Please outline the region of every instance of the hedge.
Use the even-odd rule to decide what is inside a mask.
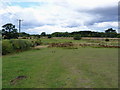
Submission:
[[[4,55],[15,52],[18,52],[30,49],[30,48],[41,44],[41,41],[39,40],[33,40],[35,41],[29,40],[23,40],[18,39],[14,40],[3,40],[2,43],[2,55]]]
[[[72,38],[75,40],[80,40],[81,38],[81,36],[80,35],[76,35]]]
[[[12,53],[14,51],[13,48],[13,47],[9,40],[4,40],[6,41],[2,41],[2,55],[7,55],[5,54]]]

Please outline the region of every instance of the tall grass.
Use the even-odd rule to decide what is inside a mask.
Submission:
[[[41,41],[40,40],[36,40],[32,41],[28,40],[14,39],[12,40],[3,40],[2,43],[2,55],[5,55],[11,53],[18,52],[30,49],[30,48],[41,44]]]

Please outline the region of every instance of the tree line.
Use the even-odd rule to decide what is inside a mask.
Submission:
[[[12,24],[12,23],[8,23],[2,26],[3,29],[0,31],[1,34],[2,32],[2,38],[5,39],[18,39],[18,37],[26,38],[27,37],[31,38],[32,37],[38,37],[36,38],[45,37],[49,37],[47,38],[56,37],[73,37],[77,36],[82,37],[104,37],[108,38],[106,37],[113,38],[120,38],[120,33],[117,33],[116,30],[111,29],[113,28],[110,28],[106,30],[104,31],[106,32],[101,32],[87,31],[82,31],[68,32],[55,32],[51,34],[46,34],[46,32],[42,32],[41,34],[31,34],[33,35],[24,32],[18,33],[18,31],[15,26],[15,25]]]

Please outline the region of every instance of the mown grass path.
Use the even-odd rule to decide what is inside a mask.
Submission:
[[[117,88],[118,82],[118,77],[117,79],[118,73],[118,50],[114,48],[84,48],[72,49],[52,48],[42,48],[39,50],[32,50],[12,55],[3,56],[3,88]],[[26,77],[28,78],[21,80],[18,81],[13,85],[10,84],[10,80],[11,80],[20,75],[28,76]]]

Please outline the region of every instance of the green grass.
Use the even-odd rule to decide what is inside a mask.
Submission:
[[[118,77],[117,79],[118,73],[118,52],[116,48],[83,48],[73,49],[53,48],[42,48],[44,49],[36,50],[32,50],[12,55],[9,55],[3,56],[3,88],[117,88],[118,82]],[[20,75],[24,75],[28,77],[27,78],[22,80],[20,80],[14,85],[10,85],[10,80],[11,80]]]
[[[61,43],[68,42],[72,42],[76,44],[85,43],[87,44],[88,43],[100,44],[107,45],[113,45],[118,46],[118,40],[112,39],[114,40],[110,39],[108,40],[111,40],[107,42],[103,39],[93,39],[95,40],[89,39],[84,39],[78,40],[64,39],[39,39],[41,40],[43,44],[56,43]]]

